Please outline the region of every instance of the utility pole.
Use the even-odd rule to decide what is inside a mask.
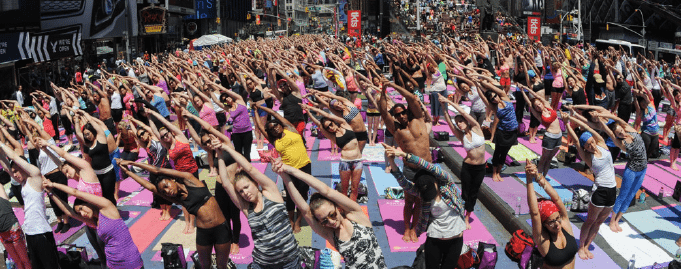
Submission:
[[[131,18],[130,13],[129,1],[124,1],[125,3],[125,14],[126,40],[126,63],[130,63],[131,59],[130,40],[132,36],[131,29],[131,27],[130,27],[132,23],[130,22]]]

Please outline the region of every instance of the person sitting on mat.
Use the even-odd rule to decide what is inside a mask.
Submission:
[[[357,133],[353,131],[351,125],[338,116],[327,113],[317,108],[312,107],[308,105],[301,105],[306,112],[313,112],[322,117],[319,121],[315,116],[309,118],[316,126],[320,126],[320,130],[326,138],[338,146],[341,151],[341,161],[339,165],[339,171],[341,182],[341,193],[348,194],[348,188],[350,188],[350,199],[356,202],[358,197],[359,190],[359,186],[363,169],[362,153],[359,144]]]
[[[43,187],[48,191],[48,195],[52,196],[52,190],[57,189],[67,193],[68,195],[76,197],[73,208],[66,202],[55,196],[55,204],[65,212],[70,217],[75,218],[83,222],[88,226],[96,229],[98,237],[103,241],[106,258],[106,267],[112,269],[136,269],[143,268],[144,264],[140,253],[133,240],[127,225],[121,217],[117,207],[107,199],[100,196],[78,190],[59,183],[54,183],[47,180],[43,180]]]
[[[397,180],[399,184],[405,191],[421,198],[423,202],[423,207],[420,218],[415,230],[418,236],[423,232],[427,232],[427,238],[425,244],[426,268],[453,268],[457,265],[463,244],[463,232],[471,227],[464,220],[463,214],[464,210],[463,201],[461,197],[461,190],[454,184],[455,178],[438,166],[424,160],[412,154],[408,154],[394,147],[382,144],[386,148],[392,168],[391,173]],[[416,164],[420,169],[413,181],[409,181],[399,169],[394,161],[394,157],[402,157],[405,163]]]
[[[387,268],[383,254],[374,233],[371,220],[363,211],[359,204],[353,201],[344,194],[334,190],[323,182],[308,174],[283,163],[278,159],[272,163],[272,170],[280,175],[284,182],[288,195],[292,196],[293,200],[314,232],[333,244],[345,261],[346,268],[367,268],[382,269]],[[291,176],[296,177],[318,191],[311,196],[309,204],[304,200],[291,180]]]
[[[444,107],[450,105],[456,109],[459,114],[454,117],[456,123],[452,123],[449,113],[444,114],[445,119],[453,133],[461,143],[467,154],[463,162],[460,175],[462,191],[462,198],[465,202],[465,220],[467,228],[470,229],[469,219],[477,201],[478,193],[486,173],[485,146],[485,138],[477,119],[467,113],[457,104],[444,97],[440,97],[440,101]]]
[[[171,169],[166,169],[147,164],[118,159],[117,162],[123,172],[151,192],[177,204],[181,204],[192,215],[196,216],[196,224],[197,228],[196,237],[197,250],[202,268],[209,268],[211,264],[211,253],[214,247],[217,255],[217,269],[226,269],[229,259],[231,236],[231,230],[215,199],[204,183],[188,172],[182,172]],[[127,169],[129,165],[135,166],[156,175],[160,178],[155,185]]]
[[[585,123],[573,117],[566,113],[562,112],[562,117],[566,122],[571,121],[584,130],[585,130],[579,137],[570,125],[566,123],[569,135],[581,144],[577,148],[580,158],[593,170],[594,180],[593,189],[587,215],[587,219],[582,227],[580,235],[580,247],[578,252],[581,259],[593,259],[594,255],[589,251],[589,247],[597,235],[600,226],[610,214],[615,203],[616,197],[616,185],[615,174],[612,157],[603,138]]]
[[[527,182],[527,198],[532,224],[532,232],[535,245],[544,260],[544,268],[574,268],[575,264],[575,256],[578,251],[578,246],[573,232],[571,223],[566,208],[557,192],[548,182],[543,174],[538,170],[537,166],[528,159],[525,167]],[[543,188],[551,199],[537,199],[534,187],[533,181]]]

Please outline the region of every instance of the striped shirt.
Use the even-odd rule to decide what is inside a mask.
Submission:
[[[253,254],[252,252],[253,261],[259,265],[275,265],[289,262],[298,257],[298,245],[292,230],[284,203],[277,203],[263,197],[264,198],[262,211],[258,212],[254,212],[252,207],[248,209],[248,222],[251,229],[254,245]]]

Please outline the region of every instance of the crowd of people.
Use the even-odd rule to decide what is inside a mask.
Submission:
[[[25,209],[25,223],[20,228],[4,191],[0,191],[0,239],[19,268],[59,268],[53,231],[46,219],[43,193],[47,194],[57,217],[56,233],[68,231],[70,217],[87,223],[86,234],[104,265],[110,268],[142,268],[144,263],[116,206],[120,181],[129,176],[154,194],[154,200],[162,209],[160,220],[168,220],[172,203],[182,207],[186,225],[183,233],[195,233],[200,264],[210,264],[214,248],[218,268],[226,268],[230,254],[239,253],[240,213],[245,215],[253,235],[253,268],[300,268],[298,245],[293,234],[300,232],[303,217],[314,232],[333,243],[349,268],[387,268],[370,221],[357,202],[365,147],[378,144],[378,132],[385,127],[384,140],[386,172],[391,173],[405,192],[403,241],[417,243],[419,234],[426,233],[426,268],[451,268],[455,267],[486,170],[486,140],[495,143],[491,178],[500,182],[510,148],[518,143],[518,136],[528,136],[530,143],[542,143],[542,155],[535,163],[527,159],[527,190],[535,242],[546,263],[556,268],[573,268],[576,254],[581,260],[594,258],[588,247],[609,215],[612,232],[622,231],[618,223],[643,181],[649,159],[661,158],[660,143],[671,145],[670,166],[675,170],[680,147],[681,115],[681,60],[670,63],[618,49],[598,50],[588,45],[580,47],[554,43],[549,45],[501,36],[496,40],[469,35],[411,42],[389,39],[344,43],[329,36],[308,35],[270,40],[248,40],[198,51],[178,51],[157,54],[129,63],[121,62],[112,71],[101,68],[83,73],[66,85],[51,85],[51,93],[33,92],[29,104],[21,99],[1,101],[0,162],[12,179],[12,193]],[[588,214],[577,245],[564,204],[545,178],[561,146],[574,147],[595,178]],[[306,143],[308,122],[332,143],[332,154],[340,154],[340,192],[314,177]],[[433,163],[429,142],[433,126],[447,124],[466,150],[460,175],[453,175]],[[286,191],[285,198],[272,180],[250,164],[251,146],[254,142],[262,157],[283,180]],[[214,196],[208,189],[192,152],[200,148],[206,151],[210,177],[218,177]],[[627,159],[618,196],[613,161]],[[657,117],[663,97],[671,102],[664,125]],[[546,190],[551,199],[537,199],[532,180]],[[139,150],[148,152],[146,162],[138,162]],[[522,123],[526,110],[531,118],[529,126]],[[68,187],[68,179],[79,181],[76,188]],[[395,157],[403,158],[404,167],[396,166]],[[68,141],[59,140],[62,127]],[[67,203],[69,195],[77,198],[73,204]]]

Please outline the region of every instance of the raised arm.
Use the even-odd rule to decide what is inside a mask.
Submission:
[[[146,111],[148,115],[151,115],[157,118],[169,131],[173,132],[174,135],[177,140],[183,143],[187,143],[189,142],[182,130],[181,130],[174,124],[173,124],[167,120],[157,112],[147,109]],[[151,125],[153,121],[150,121]]]

